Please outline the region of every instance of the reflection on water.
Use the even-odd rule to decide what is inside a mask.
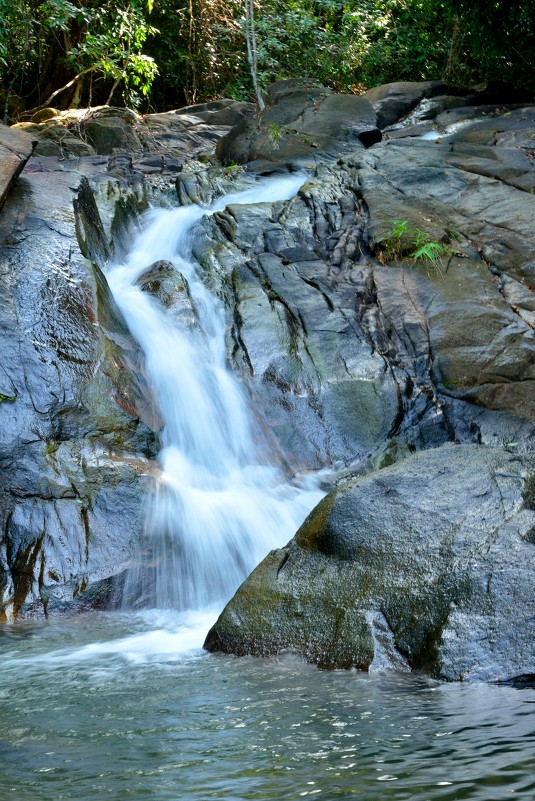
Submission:
[[[290,656],[266,660],[207,655],[199,647],[210,617],[173,617],[171,613],[149,612],[135,615],[94,615],[89,618],[41,626],[7,627],[0,638],[0,799],[23,801],[91,800],[101,796],[114,799],[258,799],[341,798],[499,801],[513,797],[531,800],[535,793],[535,691],[477,685],[445,685],[402,673],[320,672]]]

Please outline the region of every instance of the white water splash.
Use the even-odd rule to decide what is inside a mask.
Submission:
[[[366,620],[370,628],[374,646],[374,657],[368,669],[369,673],[379,672],[387,670],[396,670],[402,672],[411,672],[411,668],[405,657],[397,650],[393,633],[383,613],[378,610],[371,610],[366,613]]]
[[[267,179],[254,185],[251,189],[221,198],[209,208],[193,206],[151,212],[148,226],[135,243],[126,263],[113,268],[107,276],[113,295],[145,355],[147,372],[165,424],[161,433],[161,476],[148,502],[146,530],[151,544],[137,573],[133,570],[128,590],[132,604],[132,583],[145,605],[178,609],[199,609],[226,601],[267,551],[288,541],[308,513],[324,495],[316,482],[289,483],[279,468],[273,465],[265,452],[259,430],[255,430],[244,391],[225,366],[225,318],[221,302],[207,290],[199,278],[191,252],[190,229],[204,215],[220,210],[230,203],[272,202],[291,198],[305,180],[299,175]],[[157,260],[168,260],[186,278],[200,325],[179,328],[176,321],[157,300],[141,290],[135,281]],[[148,587],[146,561],[153,563],[154,587]]]

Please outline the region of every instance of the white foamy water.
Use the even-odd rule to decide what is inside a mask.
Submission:
[[[129,602],[140,596],[144,605],[182,610],[198,609],[227,600],[250,571],[271,548],[281,546],[291,538],[304,518],[323,495],[316,481],[290,483],[266,451],[260,429],[253,422],[246,395],[225,364],[225,318],[222,303],[204,287],[191,254],[190,228],[205,214],[212,214],[230,204],[286,200],[296,193],[305,179],[297,175],[262,180],[248,190],[221,198],[209,208],[194,206],[152,211],[125,264],[115,266],[107,276],[113,295],[145,355],[146,370],[163,418],[160,457],[161,475],[148,499],[145,547],[138,557],[139,569],[132,572],[128,586]],[[135,283],[150,265],[159,260],[167,260],[186,279],[198,324],[181,326],[163,305]]]

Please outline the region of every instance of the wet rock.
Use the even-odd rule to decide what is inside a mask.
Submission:
[[[434,119],[440,124],[447,124],[462,120],[478,117],[498,111],[497,107],[502,107],[502,112],[517,107],[511,104],[520,104],[528,99],[506,82],[499,81],[487,82],[476,87],[468,88],[460,87],[441,81],[424,81],[422,82],[396,82],[374,87],[361,95],[371,103],[378,116],[378,127],[382,130],[391,126],[399,127],[400,122],[410,124],[424,120]]]
[[[450,397],[473,401],[486,408],[503,410],[534,425],[535,419],[530,389],[534,357],[534,338],[530,322],[532,309],[533,239],[530,221],[535,218],[535,198],[519,186],[530,187],[535,176],[531,162],[516,144],[534,130],[533,109],[517,110],[501,120],[481,121],[451,137],[448,143],[401,140],[387,142],[376,151],[378,159],[360,172],[359,182],[370,216],[371,244],[386,265],[373,271],[382,310],[388,310],[391,284],[394,280],[397,318],[389,314],[391,329],[402,337],[407,330],[405,314],[399,314],[399,298],[409,293],[413,310],[427,308],[420,329],[422,339],[429,339],[429,353],[434,354],[430,383]],[[416,251],[414,237],[435,243],[442,255],[436,260],[406,258]],[[394,242],[396,221],[405,221],[412,244],[401,239]],[[494,144],[477,146],[477,159],[471,144],[474,134],[494,140]],[[403,271],[399,282],[388,266],[398,263]],[[504,127],[503,139],[497,139],[496,128]]]
[[[154,436],[139,420],[125,413],[113,399],[115,389],[107,374],[110,370],[106,339],[98,325],[97,283],[79,252],[75,234],[72,187],[78,183],[82,174],[66,171],[57,159],[32,159],[4,207],[0,220],[0,262],[3,275],[0,320],[2,331],[0,383],[0,461],[1,469],[0,538],[0,619],[58,613],[103,602],[100,595],[109,579],[125,568],[132,542],[142,525],[141,491],[155,450]],[[85,166],[89,174],[99,167],[89,160]]]
[[[253,115],[256,106],[252,103],[231,100],[223,98],[210,102],[188,106],[177,110],[176,114],[191,115],[211,125],[216,125],[233,126],[237,124],[246,116]]]
[[[113,244],[106,235],[89,181],[83,178],[74,205],[78,238],[83,255],[91,262],[96,284],[97,318],[104,335],[107,356],[106,373],[115,386],[114,399],[127,413],[142,420],[151,429],[156,432],[161,428],[161,420],[156,402],[145,378],[143,354],[130,332],[122,314],[111,292],[103,269],[110,257]],[[124,206],[130,197],[124,195],[115,203],[115,214],[122,220],[120,224],[112,220],[111,231],[120,227],[125,233]]]
[[[141,143],[132,127],[119,116],[91,118],[80,123],[80,134],[94,149],[96,153],[106,155],[119,151],[128,151],[132,153],[139,153],[142,149]]]
[[[185,205],[197,204],[203,206],[209,206],[221,196],[238,192],[247,188],[251,185],[243,168],[235,166],[226,168],[214,167],[209,170],[206,169],[206,165],[199,162],[189,164],[181,170],[175,181],[176,190],[180,204]]]
[[[201,263],[209,285],[225,299],[229,317],[228,353],[232,363],[252,392],[255,407],[261,411],[270,434],[293,466],[307,468],[359,458],[388,436],[399,414],[398,387],[381,354],[372,350],[367,337],[359,325],[356,303],[360,274],[353,266],[358,249],[357,225],[365,220],[364,210],[356,201],[346,177],[338,171],[305,183],[299,195],[285,204],[232,205],[200,224],[194,250]]]
[[[169,261],[157,261],[145,270],[136,282],[144,292],[148,293],[167,309],[180,328],[191,329],[198,325],[198,318],[187,280]]]
[[[90,143],[86,142],[79,136],[54,118],[42,123],[18,123],[11,128],[24,131],[38,141],[35,150],[37,156],[56,156],[60,158],[75,156],[90,156],[95,154],[95,150]]]
[[[81,445],[80,440],[46,444],[38,476],[30,470],[12,484],[11,493],[18,499],[5,523],[4,535],[0,549],[0,561],[10,564],[9,579],[4,579],[2,613],[10,617],[33,617],[71,611],[87,600],[83,598],[85,590],[125,570],[142,521],[142,495],[140,485],[149,471],[148,462],[128,453],[114,452],[91,444]],[[106,585],[92,599],[91,606],[104,605]]]
[[[208,635],[205,645],[209,650],[266,656],[289,648],[324,668],[369,668],[391,640],[389,664],[450,680],[509,680],[530,671],[533,662],[534,606],[532,587],[535,566],[533,492],[535,462],[532,456],[517,456],[511,451],[470,446],[447,445],[420,453],[370,476],[344,483],[318,505],[286,548],[271,552],[238,591]]]
[[[371,103],[377,115],[377,124],[379,129],[383,129],[395,123],[410,112],[425,98],[431,98],[439,95],[452,94],[462,94],[463,90],[441,81],[425,81],[421,82],[396,82],[383,85],[373,88],[363,93],[362,97]]]

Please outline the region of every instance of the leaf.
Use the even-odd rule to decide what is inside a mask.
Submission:
[[[426,242],[413,253],[413,259],[417,260],[421,258],[425,258],[435,263],[437,262],[444,252],[444,248],[439,243],[433,242]]]

